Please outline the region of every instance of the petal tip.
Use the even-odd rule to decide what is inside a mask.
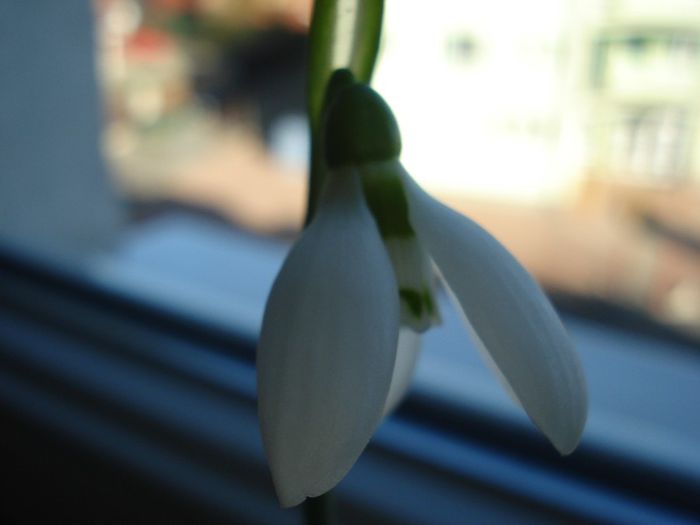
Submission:
[[[273,484],[275,493],[280,507],[284,509],[295,507],[303,503],[309,496],[296,484],[289,484],[280,482],[275,480],[273,475]]]
[[[561,456],[567,456],[574,452],[580,443],[582,435],[582,431],[577,431],[568,436],[555,438],[551,436],[547,436],[554,447]]]
[[[557,425],[551,425],[546,429],[539,425],[537,425],[558,452],[563,456],[567,456],[574,452],[580,444],[587,420],[587,398],[584,394],[579,397],[579,405],[569,416],[568,421],[561,422]]]
[[[581,439],[580,433],[575,439],[563,440],[553,440],[550,438],[548,438],[554,447],[561,456],[567,456],[573,453],[576,449],[580,443]]]

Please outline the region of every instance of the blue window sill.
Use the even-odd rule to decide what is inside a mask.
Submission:
[[[265,468],[255,420],[254,347],[266,295],[289,245],[258,239],[201,219],[181,215],[162,217],[133,229],[114,253],[91,262],[80,274],[42,267],[7,252],[0,259],[0,358],[0,398],[9,411],[47,429],[197,504],[207,516],[254,523],[297,523],[300,515],[277,509]],[[427,334],[411,394],[399,411],[382,425],[372,444],[338,490],[345,515],[371,523],[463,523],[466,515],[474,522],[560,523],[572,521],[626,523],[691,523],[698,518],[693,509],[700,496],[700,416],[695,405],[700,396],[700,355],[696,348],[680,342],[650,338],[564,312],[564,321],[578,346],[589,381],[590,415],[582,445],[574,455],[560,459],[508,398],[480,360],[456,314],[443,299],[443,326]]]

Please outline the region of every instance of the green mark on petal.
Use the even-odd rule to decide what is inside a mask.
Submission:
[[[427,312],[430,316],[434,324],[439,324],[441,321],[438,309],[434,299],[432,289],[427,289],[427,288],[423,290],[422,296],[422,300]]]
[[[402,301],[408,308],[413,316],[420,319],[422,313],[423,307],[423,299],[420,293],[414,289],[402,288],[399,290],[399,294]]]
[[[365,198],[374,217],[393,266],[399,289],[401,309],[401,324],[421,333],[440,321],[436,303],[433,297],[433,273],[429,257],[421,245],[409,221],[408,203],[401,176],[402,168],[397,160],[371,163],[358,166],[362,179]]]

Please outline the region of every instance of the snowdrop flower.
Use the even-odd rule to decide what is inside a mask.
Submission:
[[[330,174],[314,219],[291,250],[273,286],[266,306],[257,357],[259,413],[263,442],[281,506],[294,506],[309,496],[319,496],[334,487],[355,463],[387,411],[394,407],[409,384],[418,349],[418,334],[439,320],[433,296],[432,260],[465,316],[466,326],[511,395],[561,454],[569,454],[577,445],[586,420],[587,402],[582,368],[558,316],[534,280],[501,244],[477,224],[432,198],[411,179],[399,162],[400,140],[397,124],[387,104],[367,86],[355,84],[341,91],[329,108],[326,121],[325,150]]]

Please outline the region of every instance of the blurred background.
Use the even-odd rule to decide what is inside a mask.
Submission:
[[[477,220],[504,242],[549,290],[564,294],[596,298],[642,312],[686,332],[700,333],[700,10],[696,1],[557,0],[472,2],[436,0],[428,18],[421,3],[388,1],[386,6],[385,33],[374,84],[396,111],[404,139],[403,163],[416,179],[440,198]],[[297,232],[303,216],[309,141],[304,112],[304,64],[311,0],[101,0],[96,2],[99,67],[106,117],[103,145],[116,184],[128,199],[134,217],[182,205],[215,215],[239,228],[270,236]]]
[[[1,523],[301,523],[301,509],[283,511],[277,506],[261,446],[256,417],[255,348],[267,292],[304,220],[309,142],[304,91],[311,0],[0,0],[0,429],[0,459],[6,488],[0,506]],[[430,0],[386,0],[384,33],[373,84],[395,110],[404,138],[403,165],[431,193],[480,222],[513,251],[549,292],[581,357],[589,389],[589,417],[580,448],[562,459],[511,400],[479,358],[457,312],[439,291],[442,325],[426,333],[409,396],[384,424],[337,491],[343,523],[419,525],[479,523],[697,524],[700,489],[700,0]]]

